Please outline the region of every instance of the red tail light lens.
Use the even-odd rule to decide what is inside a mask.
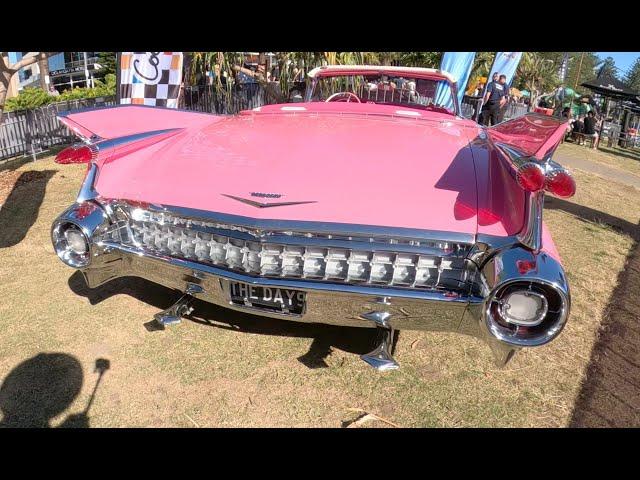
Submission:
[[[546,189],[551,193],[562,198],[568,198],[573,196],[576,191],[576,184],[574,178],[567,172],[563,171],[559,171],[552,174],[546,181]]]
[[[55,162],[61,164],[72,163],[72,158],[74,157],[75,153],[75,148],[73,147],[67,147],[58,153],[55,158]]]
[[[538,191],[543,189],[545,185],[545,175],[542,167],[532,162],[527,162],[518,169],[517,176],[517,182],[524,190],[533,192]]]
[[[81,163],[89,163],[93,156],[93,152],[89,146],[82,146],[78,148],[74,147],[70,147],[66,148],[56,155],[55,162],[60,164]]]
[[[89,163],[92,157],[92,153],[91,149],[87,146],[83,146],[75,150],[74,163]]]
[[[516,264],[517,266],[518,272],[523,275],[529,272],[530,271],[535,270],[536,266],[536,262],[535,261],[525,260],[517,260]]]

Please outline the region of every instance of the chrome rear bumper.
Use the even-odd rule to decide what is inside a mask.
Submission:
[[[376,324],[365,316],[374,312],[386,312],[390,314],[386,322],[395,330],[416,330],[461,333],[481,339],[489,345],[498,364],[503,366],[519,348],[502,342],[491,336],[482,320],[483,297],[451,297],[439,292],[413,291],[398,289],[336,285],[317,282],[256,278],[180,259],[142,254],[125,246],[112,244],[98,247],[101,251],[94,258],[91,267],[81,270],[88,285],[92,289],[116,278],[130,276],[140,277],[161,285],[183,292],[189,290],[195,298],[223,307],[259,316],[306,323],[317,323],[353,327],[375,328]],[[232,280],[249,284],[298,290],[306,292],[306,309],[302,315],[283,314],[256,308],[240,306],[231,302],[228,286]]]
[[[89,287],[94,288],[118,277],[136,276],[182,292],[188,292],[194,297],[223,307],[256,315],[293,321],[355,327],[380,327],[373,319],[377,315],[384,315],[385,328],[397,330],[419,330],[461,333],[481,339],[491,347],[498,364],[504,364],[520,347],[542,345],[556,337],[564,327],[569,311],[569,292],[561,265],[543,252],[537,254],[513,244],[484,255],[483,263],[478,266],[477,295],[451,291],[350,284],[253,276],[186,259],[167,256],[114,241],[104,240],[104,233],[111,224],[107,214],[100,208],[83,208],[87,204],[76,204],[63,213],[54,223],[54,229],[62,223],[71,223],[80,227],[85,234],[90,246],[90,263],[81,269]],[[542,284],[555,291],[563,307],[556,320],[534,336],[520,337],[491,319],[491,306],[497,291],[514,282]],[[290,314],[240,305],[231,302],[230,281],[265,287],[276,287],[306,292],[305,310],[300,314]],[[520,271],[519,264],[522,260],[536,267],[527,271]]]
[[[391,314],[390,325],[397,329],[458,331],[469,303],[481,304],[484,299],[477,297],[452,297],[440,292],[420,291],[332,284],[319,282],[282,280],[274,278],[258,278],[180,259],[144,254],[125,246],[114,244],[101,245],[102,252],[95,256],[91,267],[84,269],[83,273],[89,287],[94,288],[114,278],[125,276],[141,277],[173,289],[184,291],[191,285],[197,285],[203,290],[193,296],[217,305],[262,316],[305,322],[357,327],[375,327],[373,323],[362,318],[363,314],[383,309]],[[232,304],[228,287],[231,281],[242,282],[246,284],[297,290],[306,292],[306,309],[301,315],[286,314]]]

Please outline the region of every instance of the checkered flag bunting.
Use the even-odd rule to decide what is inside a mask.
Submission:
[[[120,77],[119,96],[121,104],[130,104],[177,108],[182,76],[183,52],[122,52],[120,58]]]

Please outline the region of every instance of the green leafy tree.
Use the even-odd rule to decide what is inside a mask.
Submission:
[[[236,76],[240,72],[253,78],[262,84],[268,97],[273,101],[280,103],[287,101],[291,82],[304,79],[300,72],[307,72],[316,67],[323,65],[338,64],[342,65],[359,64],[389,64],[398,60],[399,56],[397,52],[275,52],[275,62],[279,73],[277,81],[270,81],[266,73],[256,72],[243,67],[244,60],[242,52],[188,52],[188,62],[187,81],[192,84],[197,84],[208,70],[214,73],[214,81],[213,85],[216,91],[229,101],[231,100],[231,90],[236,80]]]
[[[48,57],[57,52],[29,52],[14,64],[10,64],[8,56],[10,52],[0,52],[0,124],[2,121],[2,115],[5,108],[5,100],[9,90],[10,83],[13,77],[20,69],[37,62],[41,64],[45,64]]]
[[[54,97],[53,97],[40,88],[25,88],[20,94],[7,100],[5,106],[6,111],[34,109],[47,104],[51,102]]]
[[[615,60],[611,57],[606,57],[599,66],[598,76],[608,75],[614,78],[618,77],[617,71],[617,67],[615,65]]]
[[[563,84],[574,89],[579,89],[581,84],[594,79],[597,72],[595,67],[603,61],[593,52],[568,52],[567,67]],[[559,81],[563,81],[559,76],[565,52],[534,52],[540,57],[553,63]]]
[[[624,81],[627,86],[631,89],[637,91],[635,92],[640,92],[640,57],[635,60],[635,61],[625,76]]]
[[[488,76],[495,56],[495,52],[476,52],[473,65],[468,80],[466,89],[467,91],[475,89],[478,83],[478,78]]]
[[[557,76],[557,67],[551,59],[545,58],[537,52],[524,52],[521,60],[518,66],[514,82],[520,89],[524,88],[530,92],[531,98],[531,105],[535,106],[539,97],[559,86],[560,82]]]
[[[443,52],[400,52],[399,59],[400,63],[405,66],[433,68],[439,68],[443,54]]]
[[[580,89],[581,84],[593,80],[596,76],[596,67],[601,60],[594,52],[572,52],[569,57],[569,67],[565,81],[565,85],[569,86],[574,89]]]
[[[103,80],[95,79],[96,86],[93,88],[77,87],[73,89],[67,90],[57,96],[53,96],[46,92],[40,88],[26,88],[17,96],[7,100],[5,107],[6,111],[23,110],[28,110],[37,108],[48,104],[57,102],[78,100],[90,98],[114,96],[116,89],[116,76],[113,74],[107,74]]]
[[[98,60],[97,62],[101,67],[95,71],[95,78],[103,79],[107,75],[111,74],[116,75],[116,52],[98,52]]]

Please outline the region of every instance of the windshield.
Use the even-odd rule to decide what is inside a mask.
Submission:
[[[307,100],[312,101],[371,103],[402,106],[427,110],[432,110],[455,114],[455,107],[450,84],[444,80],[439,80],[424,78],[414,78],[406,76],[399,76],[377,73],[370,74],[343,75],[319,77],[313,84]]]

